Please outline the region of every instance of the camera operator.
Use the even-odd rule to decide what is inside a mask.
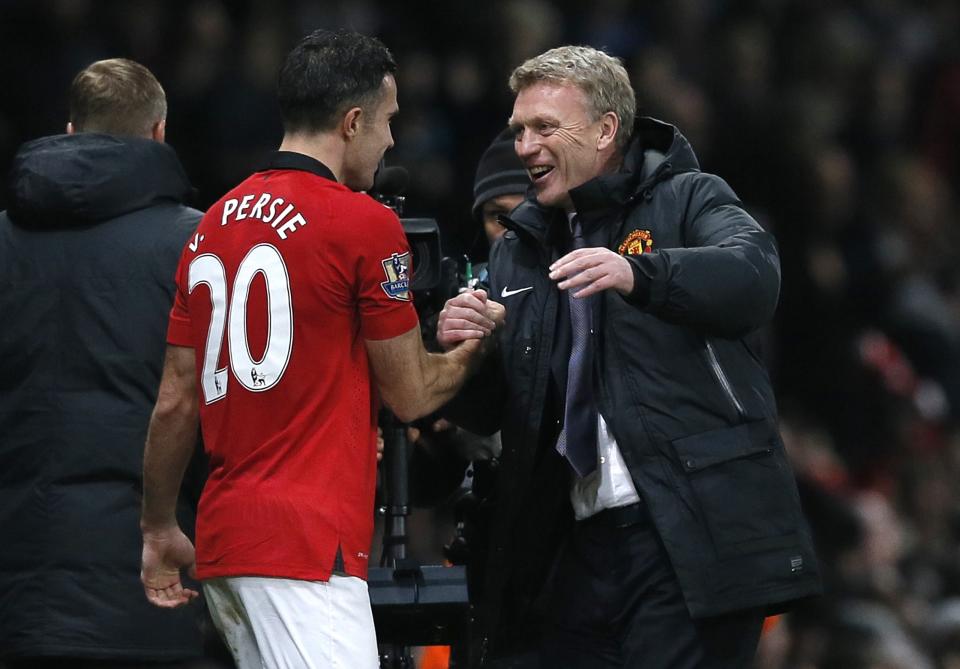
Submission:
[[[393,143],[390,122],[398,111],[394,56],[377,40],[354,32],[318,30],[301,41],[284,60],[278,88],[285,133],[280,147],[267,164],[214,204],[198,226],[197,243],[184,249],[177,275],[178,290],[170,319],[166,365],[145,448],[143,516],[143,583],[149,601],[171,609],[188,603],[197,593],[182,586],[179,571],[196,567],[217,624],[241,668],[264,666],[339,666],[373,669],[380,665],[366,580],[373,521],[378,394],[404,422],[430,413],[450,398],[468,375],[481,342],[503,320],[495,312],[472,323],[483,333],[441,355],[425,351],[410,294],[410,250],[396,214],[359,191],[370,189],[379,162]],[[202,494],[195,549],[178,527],[172,511],[198,417],[211,458],[211,473]]]
[[[485,587],[491,523],[497,504],[495,493],[500,453],[502,449],[499,431],[489,436],[478,435],[458,427],[462,433],[489,444],[489,458],[479,451],[473,459],[472,493],[461,502],[458,514],[461,550],[467,565],[471,605],[482,608],[487,596]],[[478,162],[474,184],[473,217],[481,227],[491,249],[507,230],[499,221],[499,216],[507,216],[522,202],[531,184],[529,174],[515,151],[513,130],[506,128],[495,137]],[[513,627],[509,638],[503,640],[502,649],[497,658],[486,660],[485,667],[504,669],[534,669],[539,666],[536,652],[538,637],[537,629],[524,621]],[[479,624],[471,627],[471,660],[475,663],[479,655],[486,655],[482,640],[483,630]],[[475,266],[477,281],[473,287],[488,288],[487,264]]]
[[[431,514],[415,514],[414,519],[429,517],[432,532],[427,532],[426,522],[418,525],[428,537],[450,536],[455,525],[455,537],[444,548],[445,557],[453,564],[466,565],[471,605],[475,607],[483,600],[485,568],[490,518],[495,503],[492,497],[501,448],[500,434],[481,435],[466,430],[435,414],[416,423],[408,429],[408,438],[414,445],[410,469],[410,485],[415,506],[437,507]],[[515,152],[512,133],[506,127],[492,141],[480,158],[476,169],[470,230],[462,233],[473,249],[478,247],[479,238],[483,237],[483,246],[493,245],[506,230],[496,218],[510,213],[522,200],[530,184],[529,176]],[[436,312],[424,319],[423,337],[428,350],[441,350],[436,340]],[[473,265],[473,279],[468,287],[483,286],[486,282],[486,263]],[[524,667],[522,653],[502,658],[503,667]],[[472,624],[470,655],[479,656],[479,630]],[[522,648],[528,641],[528,635],[518,629],[515,646]],[[459,280],[461,289],[468,276],[447,277],[447,282]],[[454,502],[453,514],[454,526],[450,524],[450,499]]]
[[[417,421],[408,431],[408,439],[419,446],[413,453],[412,486],[419,503],[425,505],[438,503],[450,495],[452,489],[462,482],[466,485],[473,481],[473,499],[465,499],[464,509],[472,509],[471,504],[486,497],[486,490],[476,490],[476,485],[485,486],[501,449],[499,434],[479,435],[460,428],[438,414]],[[474,198],[470,228],[466,235],[475,238],[482,234],[487,245],[492,246],[506,230],[498,221],[498,216],[509,214],[522,200],[530,184],[529,176],[516,154],[511,131],[505,127],[485,150],[477,165],[473,191]],[[430,314],[421,313],[423,338],[428,350],[442,351],[436,340],[436,320],[440,309],[430,304],[425,309]],[[444,282],[458,282],[459,289],[483,285],[486,280],[486,263],[473,264],[473,286],[462,286],[466,277],[447,275]],[[452,556],[448,548],[448,558],[456,564],[465,564],[467,544],[454,542]],[[471,561],[471,595],[479,594],[479,583],[473,580],[483,571]],[[446,299],[456,294],[456,290],[440,288],[440,300],[430,299],[441,307]],[[471,461],[475,466],[464,481],[464,469]]]
[[[508,214],[521,203],[530,183],[529,176],[516,154],[510,129],[504,128],[484,151],[477,165],[473,189],[472,221],[465,235],[472,240],[470,246],[477,246],[475,238],[482,234],[487,246],[491,246],[507,231],[497,220],[499,216]],[[429,459],[441,460],[444,464],[440,478],[416,470],[417,482],[413,489],[423,491],[420,497],[425,503],[434,502],[448,493],[450,477],[457,475],[457,466],[449,464],[451,459],[458,460],[461,475],[465,461],[489,461],[499,455],[500,448],[499,435],[485,436],[462,430],[438,415],[418,420],[408,431],[408,438],[422,446],[423,468],[430,472]],[[442,350],[436,340],[436,318],[445,300],[457,292],[448,288],[440,288],[440,300],[429,298],[433,304],[426,305],[421,314],[423,339],[429,350],[438,352]],[[486,279],[486,263],[472,265],[473,285],[483,285]],[[444,282],[455,282],[462,283],[464,277],[446,275]]]

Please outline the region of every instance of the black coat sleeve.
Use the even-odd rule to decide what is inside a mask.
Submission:
[[[775,241],[743,208],[730,187],[718,177],[700,172],[675,176],[676,203],[682,210],[680,222],[684,246],[628,257],[634,268],[635,288],[627,300],[666,321],[695,327],[711,334],[728,337],[739,337],[765,324],[773,315],[779,297],[780,275],[779,257]]]

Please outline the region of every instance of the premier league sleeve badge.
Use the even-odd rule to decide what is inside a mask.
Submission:
[[[388,281],[381,282],[381,286],[389,298],[406,302],[411,300],[409,289],[409,280],[410,252],[401,254],[393,253],[390,257],[382,259],[381,264]]]

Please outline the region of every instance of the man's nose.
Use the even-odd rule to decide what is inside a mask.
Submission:
[[[515,150],[518,156],[522,159],[527,158],[536,153],[538,146],[532,133],[524,129],[518,135],[515,142]]]

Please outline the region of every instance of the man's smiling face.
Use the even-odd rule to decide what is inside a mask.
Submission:
[[[569,195],[570,190],[601,174],[605,169],[607,156],[601,152],[599,143],[602,133],[602,117],[595,119],[582,90],[572,84],[543,81],[524,88],[517,95],[509,123],[515,132],[515,147],[518,155],[529,173],[534,185],[538,202],[545,207],[560,207],[572,212],[573,205]]]

